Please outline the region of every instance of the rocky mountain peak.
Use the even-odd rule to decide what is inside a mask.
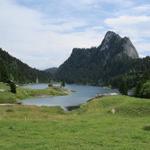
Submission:
[[[121,37],[119,35],[112,31],[108,31],[105,36],[100,46],[98,47],[101,51],[108,50],[110,49],[112,44],[114,44],[118,43],[121,39]]]
[[[108,31],[105,36],[100,46],[96,47],[88,48],[74,48],[72,53],[68,59],[60,66],[57,72],[57,75],[60,80],[64,80],[71,83],[80,83],[84,83],[88,82],[95,83],[99,81],[102,82],[107,79],[109,80],[115,76],[117,76],[126,72],[129,70],[129,66],[128,68],[129,63],[133,61],[133,59],[138,58],[138,54],[135,48],[129,38],[125,37],[123,38],[114,32],[110,31]]]
[[[136,49],[129,38],[128,37],[124,37],[123,39],[122,37],[122,44],[121,42],[122,46],[122,49],[125,54],[134,59],[136,58],[140,58],[139,57],[138,53]]]
[[[111,40],[111,39],[116,37],[117,38],[121,38],[119,35],[112,31],[108,31],[105,36],[104,39],[107,40]]]
[[[119,55],[121,56],[122,54],[126,54],[128,56],[132,58],[137,58],[139,57],[135,47],[134,46],[128,37],[123,37],[125,38],[120,37],[119,35],[112,31],[108,31],[105,36],[100,46],[98,47],[99,51],[109,51],[109,52],[114,54],[117,55],[115,54],[120,53]]]

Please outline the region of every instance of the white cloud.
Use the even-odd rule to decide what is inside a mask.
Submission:
[[[59,65],[69,56],[73,47],[89,47],[98,44],[99,34],[95,30],[78,32],[69,32],[76,28],[85,26],[86,22],[79,20],[68,20],[65,22],[59,24],[55,24],[55,22],[50,20],[45,20],[44,14],[34,10],[19,5],[14,1],[7,0],[3,1],[0,1],[0,21],[1,19],[0,28],[0,46],[8,51],[15,56],[19,58],[30,65],[39,68],[44,68]],[[57,20],[56,18],[56,22],[60,22]],[[67,32],[69,33],[62,33]]]
[[[100,0],[100,2],[112,4],[118,5],[122,5],[122,7],[126,6],[130,6],[134,4],[134,1],[132,0]]]
[[[80,4],[87,5],[98,4],[102,4],[106,3],[109,4],[113,4],[118,5],[123,4],[127,6],[127,5],[130,6],[128,5],[133,5],[134,3],[134,1],[132,0],[124,0],[126,1],[122,0],[75,0],[77,1],[69,0],[64,0],[73,4],[73,3],[76,4],[74,3],[78,4],[82,5]]]
[[[148,14],[145,10],[149,10],[149,5],[135,5],[135,1],[131,0],[86,0],[64,0],[60,1],[58,6],[58,1],[47,1],[47,5],[43,1],[34,7],[30,6],[30,8],[26,6],[16,3],[20,0],[0,0],[0,21],[1,19],[0,28],[0,47],[5,49],[12,54],[32,66],[43,69],[44,68],[60,65],[70,54],[73,47],[88,47],[95,46],[99,45],[106,31],[110,29],[115,31],[119,33],[124,36],[129,36],[139,51],[141,55],[149,53],[150,46],[145,38],[150,38],[150,18]],[[130,15],[131,12],[134,12],[134,15]],[[114,12],[116,9],[117,15]],[[135,15],[137,11],[138,15]]]
[[[136,25],[140,23],[141,25],[141,23],[145,23],[150,22],[150,16],[120,16],[117,18],[109,18],[105,20],[105,23],[111,26],[118,26],[122,25],[125,26],[132,25]]]
[[[145,54],[149,55],[150,49],[150,44],[149,46],[148,42],[150,38],[150,16],[146,16],[142,15],[143,16],[122,16],[111,18],[107,18],[105,21],[106,25],[112,30],[114,30],[120,34],[124,36],[129,36],[133,42],[134,44],[141,56],[144,54],[147,55]]]
[[[150,4],[146,4],[138,6],[137,6],[132,9],[134,12],[139,13],[147,13],[148,12],[149,14],[150,10]]]

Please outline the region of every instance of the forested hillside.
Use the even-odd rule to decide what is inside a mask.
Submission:
[[[40,71],[34,68],[32,68],[26,64],[22,62],[18,59],[12,56],[8,53],[0,48],[0,81],[6,82],[8,80],[13,80],[18,83],[29,83],[36,82],[37,77],[39,80],[39,82],[48,82],[51,77],[50,73],[44,72],[45,71]]]

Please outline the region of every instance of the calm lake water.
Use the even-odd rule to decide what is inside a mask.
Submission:
[[[60,107],[65,108],[71,106],[76,106],[86,102],[90,99],[94,97],[98,94],[111,93],[117,93],[117,90],[113,90],[108,88],[105,88],[94,86],[79,85],[73,84],[69,84],[64,87],[70,90],[74,91],[76,92],[71,92],[71,94],[66,96],[54,96],[38,97],[34,98],[26,99],[22,101],[21,100],[22,104],[27,105],[45,106],[62,106]],[[26,85],[25,87],[31,88],[34,89],[43,89],[48,87],[48,85],[46,84],[33,84],[31,85]]]

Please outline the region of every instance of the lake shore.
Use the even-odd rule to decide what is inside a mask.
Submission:
[[[0,85],[0,89],[3,89],[0,92],[0,103],[4,104],[5,103],[13,103],[11,104],[17,103],[18,100],[22,100],[23,99],[35,97],[42,96],[60,96],[67,95],[71,92],[68,90],[63,88],[57,87],[48,87],[44,89],[35,89],[25,88],[21,86],[18,86],[17,89],[17,93],[15,94],[11,93],[8,85],[4,83],[1,82]]]

